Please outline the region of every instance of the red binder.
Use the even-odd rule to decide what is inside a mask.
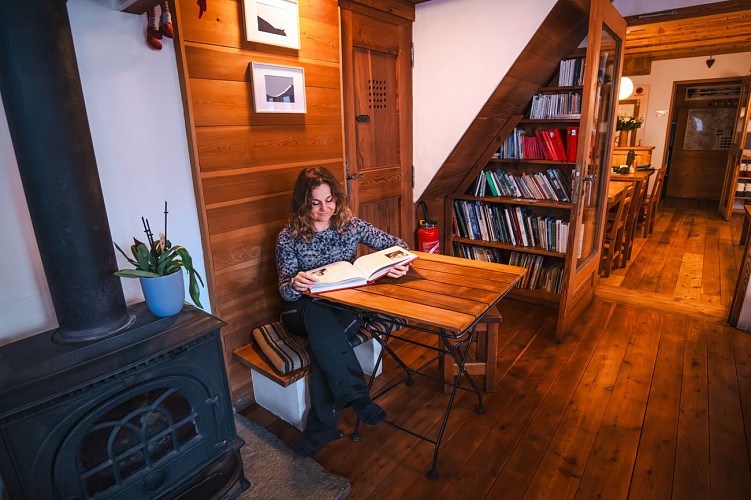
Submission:
[[[578,136],[579,126],[568,126],[567,129],[567,157],[568,161],[572,162],[576,162],[578,140]]]

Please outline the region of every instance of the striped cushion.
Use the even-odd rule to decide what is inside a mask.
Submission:
[[[307,349],[307,342],[304,338],[292,335],[286,330],[280,322],[275,322],[255,328],[252,332],[253,337],[272,366],[283,375],[310,365],[310,356]]]
[[[252,336],[269,362],[280,374],[285,375],[300,368],[307,367],[310,363],[310,357],[307,347],[307,339],[290,334],[279,321],[278,322],[263,325],[252,330]],[[350,344],[353,348],[369,340],[373,335],[363,328],[348,339]]]
[[[403,319],[385,315],[376,312],[375,314],[365,317],[365,324],[362,329],[369,331],[371,335],[382,335],[386,333],[387,329],[393,325],[392,331],[398,330],[407,326],[407,321]]]

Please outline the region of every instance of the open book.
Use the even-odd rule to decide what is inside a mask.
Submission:
[[[317,277],[319,281],[313,284],[310,289],[311,293],[316,293],[360,286],[370,283],[387,274],[391,268],[399,264],[405,264],[416,259],[416,255],[399,246],[392,247],[360,257],[353,263],[339,261],[308,271],[308,273]]]

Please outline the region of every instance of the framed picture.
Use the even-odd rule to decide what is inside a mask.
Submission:
[[[298,49],[300,47],[298,1],[294,0],[243,0],[246,41],[256,42]]]
[[[251,65],[254,111],[258,113],[306,113],[306,103],[304,69],[299,67],[291,67],[252,62]]]

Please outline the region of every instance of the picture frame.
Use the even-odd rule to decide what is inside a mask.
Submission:
[[[251,77],[252,83],[254,112],[259,113],[307,113],[305,85],[304,67],[291,67],[271,64],[251,62]]]
[[[296,49],[300,49],[299,22],[299,8],[297,0],[243,0],[244,23],[246,40],[252,42],[256,42]]]

